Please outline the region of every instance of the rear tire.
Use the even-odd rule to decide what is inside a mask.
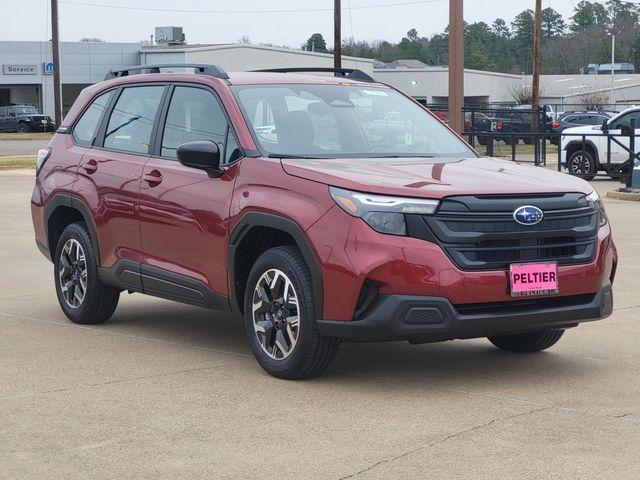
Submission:
[[[17,127],[17,132],[20,133],[29,133],[31,130],[30,126],[24,123],[20,123]]]
[[[594,179],[596,174],[596,166],[595,159],[592,153],[586,150],[584,152],[584,157],[582,150],[578,150],[569,157],[568,164],[568,170],[571,175],[578,176],[583,179],[589,181]]]
[[[245,292],[244,307],[245,326],[250,346],[258,362],[265,371],[275,377],[286,379],[299,379],[311,377],[319,374],[327,368],[336,356],[340,343],[340,339],[321,336],[318,331],[312,281],[310,273],[298,249],[290,246],[272,248],[264,253],[257,259],[250,272]]]
[[[98,266],[90,235],[83,223],[75,223],[66,227],[59,239],[54,257],[54,278],[58,300],[65,315],[73,322],[79,324],[96,324],[103,323],[111,317],[117,306],[119,298],[120,290],[103,284],[98,277]]]
[[[559,341],[564,334],[564,330],[549,330],[545,331],[516,335],[511,335],[488,337],[489,341],[497,347],[503,350],[518,353],[532,353],[541,351],[549,348]]]

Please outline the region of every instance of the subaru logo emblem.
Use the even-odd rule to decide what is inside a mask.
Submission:
[[[522,225],[534,225],[540,222],[543,218],[543,214],[542,210],[537,207],[533,206],[521,206],[514,211],[513,216],[514,220],[518,223]]]

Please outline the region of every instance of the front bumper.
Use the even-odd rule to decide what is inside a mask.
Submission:
[[[368,309],[356,320],[350,322],[338,321],[318,321],[319,332],[323,335],[358,342],[373,342],[407,340],[414,343],[424,343],[458,339],[480,338],[490,336],[517,334],[554,329],[571,328],[582,322],[598,320],[610,316],[613,309],[613,298],[611,282],[607,280],[596,293],[552,298],[520,300],[487,304],[465,305],[456,306],[444,297],[400,295],[380,295]]]

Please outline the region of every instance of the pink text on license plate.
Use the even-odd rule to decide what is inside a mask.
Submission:
[[[526,296],[556,294],[559,293],[557,267],[557,263],[538,263],[534,264],[514,264],[510,265],[511,293],[512,296]]]

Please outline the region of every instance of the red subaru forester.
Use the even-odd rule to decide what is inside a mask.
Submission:
[[[243,316],[250,345],[260,365],[273,376],[298,379],[320,373],[333,361],[341,341],[371,342],[405,340],[414,343],[485,337],[498,347],[512,352],[536,352],[555,344],[567,328],[611,315],[617,255],[604,207],[590,184],[567,174],[481,157],[418,102],[356,70],[329,70],[332,76],[287,71],[228,74],[215,65],[147,65],[109,73],[109,79],[84,90],[46,149],[39,151],[32,207],[36,241],[43,254],[53,262],[55,287],[61,308],[73,323],[92,324],[104,322],[114,313],[121,291],[139,292]],[[193,69],[196,73],[160,73],[163,68]]]

